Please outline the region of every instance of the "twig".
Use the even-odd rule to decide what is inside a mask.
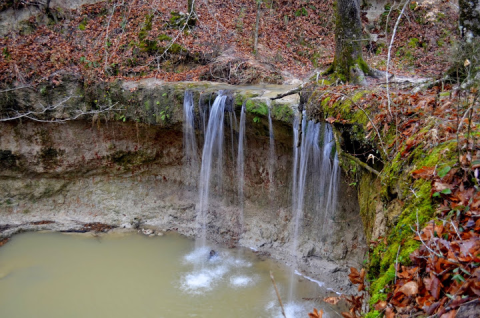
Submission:
[[[104,47],[105,47],[104,70],[108,69],[107,68],[108,60],[108,46],[109,30],[111,21],[115,13],[115,10],[117,6],[117,3],[114,3],[112,10],[112,12],[109,18],[106,28],[105,40]],[[123,4],[123,3],[119,5],[122,6]]]
[[[156,58],[157,62],[157,71],[160,71],[160,60],[166,55],[169,50],[177,40],[183,33],[185,29],[188,25],[188,22],[192,19],[196,19],[194,9],[195,4],[195,0],[193,0],[192,3],[190,12],[187,13],[187,17],[182,27],[174,38],[165,49],[163,53],[158,57]]]
[[[420,229],[418,228],[420,228],[418,216],[418,209],[416,209],[416,224],[417,230],[414,230],[412,226],[410,224],[410,227],[414,233],[416,233],[422,243],[422,245],[426,247],[428,251],[438,257],[443,258],[443,255],[437,253],[430,248],[423,240],[421,236]]]
[[[277,297],[280,305],[283,317],[286,318],[286,316],[283,305],[279,292],[277,288],[276,283],[274,278],[273,273],[274,272],[270,271],[270,277],[272,281]]]
[[[302,85],[296,88],[286,92],[287,93],[279,94],[275,97],[270,98],[270,100],[273,100],[280,99],[287,96],[299,93],[301,92],[303,88],[303,83]]]
[[[348,153],[342,151],[338,151],[338,148],[337,150],[340,155],[346,157],[346,158],[354,161],[363,168],[372,173],[378,176],[380,175],[380,172],[374,169],[367,164],[363,162],[357,158]]]
[[[387,60],[386,71],[386,80],[387,86],[388,106],[388,110],[391,116],[393,117],[391,110],[391,100],[389,92],[389,66],[391,55],[391,51],[395,37],[396,32],[400,21],[403,14],[407,6],[410,2],[410,0],[407,0],[404,5],[395,25],[388,50]]]
[[[53,111],[62,107],[66,102],[72,98],[79,98],[79,96],[70,96],[55,105],[47,106],[40,105],[43,109],[40,111],[29,111],[25,113],[18,113],[12,117],[0,118],[0,122],[12,121],[17,119],[26,118],[34,121],[41,122],[51,122],[60,123],[68,121],[74,120],[84,115],[90,115],[102,113],[115,110],[120,111],[122,109],[115,109],[116,103],[106,108],[101,109],[97,110],[86,111],[86,112],[78,110],[76,115],[72,117],[63,119],[55,119],[47,120],[39,119],[37,116],[46,114],[49,111]]]
[[[398,259],[401,245],[399,245],[397,252],[397,254],[395,262],[395,278],[394,283],[396,286],[397,276],[398,260]]]

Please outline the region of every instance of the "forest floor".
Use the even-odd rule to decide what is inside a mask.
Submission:
[[[227,82],[231,84],[247,84],[265,82],[280,84],[294,78],[303,79],[316,71],[321,71],[334,61],[334,18],[333,1],[264,1],[261,7],[257,55],[253,52],[256,6],[254,1],[244,0],[196,1],[198,19],[194,27],[184,24],[181,13],[187,11],[186,2],[172,1],[117,0],[82,6],[75,10],[51,9],[48,16],[44,13],[23,22],[18,30],[0,37],[0,70],[0,85],[4,86],[34,84],[52,78],[60,71],[80,73],[86,81],[111,81],[117,79],[134,80],[149,77],[167,81],[188,81],[209,80]],[[454,52],[458,14],[450,2],[434,1],[420,4],[413,2],[406,11],[399,25],[393,45],[389,71],[399,75],[439,78],[450,65],[450,51]],[[390,37],[401,9],[397,4],[383,8],[364,8],[362,19],[364,24],[365,58],[372,67],[385,71]],[[26,9],[19,4],[17,10]],[[25,5],[33,1],[22,1]]]

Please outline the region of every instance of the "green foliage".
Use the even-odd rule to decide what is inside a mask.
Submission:
[[[386,300],[388,291],[384,289],[386,286],[395,279],[395,269],[394,264],[391,264],[391,265],[384,275],[383,275],[374,281],[371,285],[371,297],[369,302],[371,306],[372,305],[376,304],[379,300]]]
[[[306,16],[308,16],[308,12],[305,7],[302,7],[302,8],[294,12],[295,17]]]
[[[10,57],[10,53],[8,49],[8,47],[4,47],[2,50],[2,55],[4,58],[4,59],[8,60]]]
[[[442,168],[438,170],[437,175],[441,178],[442,178],[448,174],[448,173],[451,169],[451,167],[447,165]]]
[[[408,43],[408,46],[412,48],[415,48],[419,46],[419,39],[417,38],[411,38]]]
[[[165,34],[162,34],[158,36],[157,39],[159,41],[171,41],[172,39],[171,37]]]
[[[246,111],[256,115],[267,116],[268,114],[268,107],[265,103],[261,102],[256,102],[250,99],[246,103]]]
[[[78,29],[82,31],[84,31],[86,28],[87,22],[88,24],[87,18],[84,18],[80,24],[79,23]]]

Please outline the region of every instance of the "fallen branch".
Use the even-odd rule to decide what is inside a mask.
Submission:
[[[269,98],[272,100],[280,99],[287,96],[299,93],[301,92],[303,88],[303,83],[302,85],[296,88],[286,92],[287,93],[279,94],[275,97]]]
[[[286,316],[283,305],[278,289],[276,285],[275,279],[274,278],[273,273],[274,272],[270,271],[270,277],[272,281],[277,297],[280,305],[283,317],[286,318]]]
[[[120,111],[123,109],[115,109],[116,103],[108,107],[102,108],[95,110],[87,111],[75,110],[76,114],[72,117],[66,118],[56,118],[49,120],[41,119],[37,117],[47,114],[47,112],[62,109],[65,103],[72,98],[79,98],[79,96],[69,96],[57,104],[48,106],[41,105],[43,109],[39,111],[30,111],[23,113],[17,112],[13,115],[9,117],[0,118],[0,122],[12,121],[24,118],[39,122],[43,122],[60,123],[73,120],[85,115],[93,115],[110,111]]]
[[[351,161],[352,160],[366,170],[378,176],[380,175],[380,172],[371,167],[367,164],[363,162],[357,158],[348,153],[342,151],[338,153]]]

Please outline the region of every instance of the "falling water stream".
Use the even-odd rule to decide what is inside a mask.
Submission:
[[[272,203],[274,194],[275,188],[274,183],[275,165],[276,161],[275,154],[275,142],[273,126],[271,113],[270,100],[267,104],[268,108],[268,112],[269,132],[269,192],[270,200]]]
[[[199,162],[198,155],[197,142],[195,132],[194,102],[193,97],[193,93],[190,91],[185,91],[183,111],[184,111],[183,136],[184,154],[184,169],[185,173],[184,180],[187,182],[193,182],[194,186],[196,181],[198,177]]]
[[[293,238],[293,243],[291,247],[291,254],[296,256],[299,244],[298,240],[301,234],[302,225],[305,214],[305,207],[307,201],[310,205],[315,214],[313,218],[321,224],[318,228],[325,230],[329,220],[329,216],[333,215],[334,210],[336,206],[339,175],[338,161],[336,154],[332,155],[334,148],[334,144],[333,133],[329,125],[308,121],[304,112],[302,116],[301,126],[299,126],[299,118],[295,119],[293,128],[294,136],[294,160],[292,188]],[[296,292],[295,268],[291,269],[291,283],[289,293],[289,300],[293,299]],[[299,143],[299,133],[301,129],[301,142]],[[323,138],[320,137],[323,130]]]
[[[209,199],[211,188],[211,179],[212,169],[216,174],[220,189],[223,167],[223,148],[224,126],[224,120],[225,106],[227,98],[223,91],[220,91],[211,108],[205,135],[202,156],[202,161],[200,173],[199,188],[199,201],[197,217],[197,224],[199,225],[200,231],[198,242],[198,247],[202,248],[206,246],[206,233],[209,204]]]
[[[244,220],[244,161],[245,153],[244,155],[245,141],[245,132],[246,110],[246,102],[244,102],[241,109],[241,112],[239,128],[238,146],[237,161],[237,168],[238,190],[238,198],[240,211],[239,222],[240,231],[238,233],[243,234]]]

